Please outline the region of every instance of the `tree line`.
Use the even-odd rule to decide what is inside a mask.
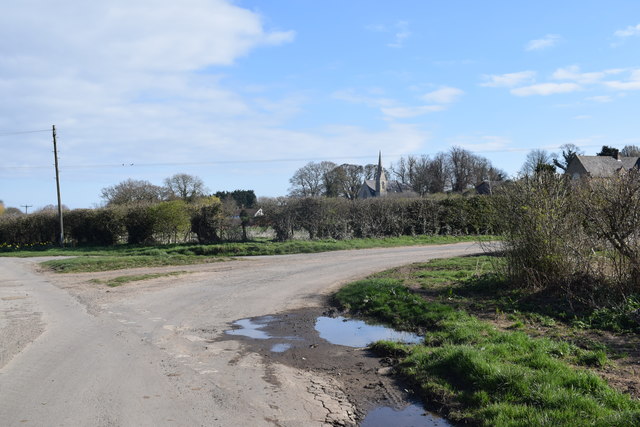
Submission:
[[[420,196],[448,191],[463,192],[483,181],[500,181],[506,178],[506,173],[493,166],[489,160],[460,147],[453,147],[447,152],[440,152],[433,156],[426,155],[401,157],[396,163],[391,165],[389,170],[384,171],[387,177],[408,185]],[[290,179],[289,197],[341,197],[351,200],[356,199],[359,190],[364,181],[375,179],[377,165],[370,164],[364,165],[346,164],[338,165],[329,161],[311,162],[296,171]]]

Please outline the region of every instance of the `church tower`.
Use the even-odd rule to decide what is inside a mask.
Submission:
[[[376,184],[376,197],[380,197],[386,195],[387,187],[387,180],[386,175],[382,166],[381,151],[379,153],[379,160],[375,178]]]

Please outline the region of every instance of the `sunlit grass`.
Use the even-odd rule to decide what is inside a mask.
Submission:
[[[640,425],[640,403],[628,395],[615,390],[588,368],[605,366],[610,362],[604,349],[585,350],[565,341],[531,337],[521,329],[524,325],[520,317],[515,317],[512,330],[502,330],[456,307],[456,301],[436,300],[429,301],[413,291],[419,282],[422,288],[452,289],[454,293],[481,283],[476,291],[497,297],[502,285],[496,276],[489,275],[486,283],[482,283],[483,273],[491,273],[491,268],[479,267],[490,261],[486,256],[433,261],[410,268],[397,269],[345,286],[335,296],[336,302],[342,307],[359,316],[374,318],[401,329],[422,331],[426,336],[422,345],[406,345],[388,342],[375,343],[372,348],[380,354],[400,359],[398,371],[412,382],[425,401],[447,409],[449,418],[456,421],[490,426],[551,425]],[[543,320],[548,318],[538,315]]]
[[[124,245],[109,247],[63,248],[53,248],[34,250],[23,250],[0,253],[0,255],[25,257],[38,256],[66,256],[77,257],[46,262],[42,264],[58,272],[84,272],[112,270],[129,268],[195,264],[213,262],[229,257],[244,256],[274,255],[324,252],[328,251],[425,245],[458,243],[479,241],[479,236],[405,236],[393,238],[338,240],[299,240],[280,242],[264,240],[245,242],[222,243],[205,245],[193,244],[164,245],[160,246],[136,246]],[[489,236],[481,236],[482,240],[490,240]]]
[[[156,273],[136,275],[130,275],[120,276],[110,279],[103,280],[101,279],[92,279],[91,282],[96,284],[105,285],[111,287],[117,287],[123,285],[127,283],[139,281],[149,280],[161,277],[166,277],[182,275],[189,273],[186,271],[177,271],[173,272],[161,273]]]

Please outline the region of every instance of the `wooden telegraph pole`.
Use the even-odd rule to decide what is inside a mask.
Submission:
[[[56,175],[57,201],[58,199],[58,212],[60,228],[59,241],[60,246],[64,248],[64,236],[63,219],[61,199],[59,174],[58,161],[57,151],[56,134],[55,124],[52,128],[53,143],[54,149],[55,171]]]

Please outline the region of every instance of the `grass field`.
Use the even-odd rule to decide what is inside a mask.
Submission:
[[[491,426],[550,425],[580,425],[625,426],[640,425],[640,402],[612,388],[596,372],[614,362],[608,357],[606,346],[580,347],[557,336],[553,338],[535,337],[529,332],[539,330],[542,324],[551,324],[571,335],[573,326],[533,309],[521,311],[527,296],[510,289],[492,271],[499,258],[483,256],[447,259],[390,270],[346,286],[335,295],[336,304],[362,317],[375,319],[404,330],[420,331],[426,335],[422,345],[405,345],[389,342],[378,342],[371,347],[380,354],[398,359],[397,371],[412,382],[425,401],[444,409],[453,421]],[[500,322],[492,322],[481,318],[499,318]]]
[[[264,240],[236,243],[225,243],[205,245],[195,244],[185,244],[154,246],[139,246],[123,245],[108,247],[84,247],[52,248],[38,247],[6,249],[0,252],[0,256],[26,257],[43,256],[67,256],[76,257],[45,262],[44,265],[58,272],[86,272],[111,270],[128,268],[194,264],[212,262],[235,256],[279,255],[283,254],[312,253],[341,250],[457,243],[461,242],[490,241],[492,236],[404,236],[393,238],[337,240],[299,240],[280,242]]]

